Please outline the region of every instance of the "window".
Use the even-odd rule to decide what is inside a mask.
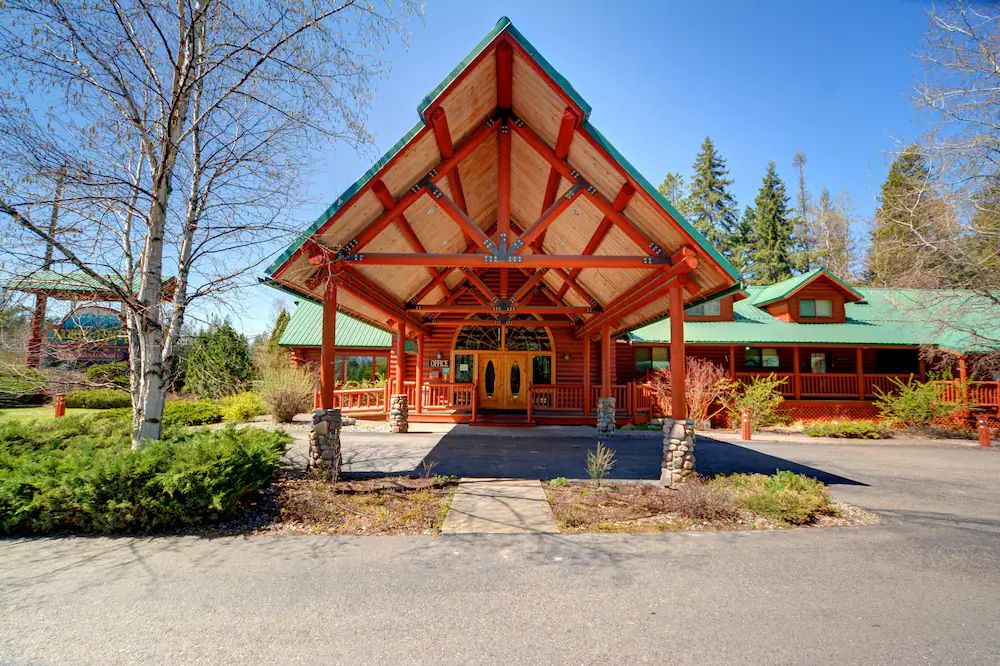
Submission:
[[[745,367],[750,368],[759,368],[768,367],[775,368],[780,366],[780,362],[777,349],[769,348],[751,348],[746,351]]]
[[[552,383],[551,372],[551,356],[534,356],[532,362],[532,383],[538,385],[546,385]]]
[[[721,304],[720,300],[716,299],[700,305],[692,307],[687,311],[690,316],[721,316]]]
[[[642,375],[657,369],[669,367],[669,349],[665,347],[635,347],[635,358],[637,374]]]
[[[460,383],[471,383],[473,379],[474,356],[470,354],[456,354],[454,358],[455,365],[454,376],[454,381]]]
[[[387,357],[381,356],[375,358],[375,366],[376,380],[380,379],[384,381],[387,377]]]
[[[345,371],[344,378],[345,382],[353,382],[372,381],[374,376],[373,364],[374,358],[370,356],[348,356],[343,359]]]
[[[827,372],[826,365],[826,354],[822,352],[810,354],[810,362],[811,372],[814,374],[824,374]]]
[[[832,300],[827,300],[804,299],[799,302],[799,313],[802,318],[832,317]]]

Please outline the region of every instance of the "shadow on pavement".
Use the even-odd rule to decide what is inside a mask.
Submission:
[[[697,471],[704,476],[731,473],[748,473],[773,474],[777,471],[789,471],[816,479],[828,485],[846,485],[865,486],[866,484],[819,469],[767,454],[736,444],[699,436],[695,450]]]

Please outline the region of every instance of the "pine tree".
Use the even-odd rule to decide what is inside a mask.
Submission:
[[[751,281],[756,277],[753,268],[753,246],[755,234],[756,212],[754,208],[748,204],[745,208],[736,233],[733,237],[731,261],[743,277],[744,281]]]
[[[875,223],[871,232],[864,278],[872,285],[886,287],[934,287],[942,284],[934,258],[935,252],[928,252],[927,243],[938,239],[947,243],[949,223],[947,209],[934,190],[933,175],[926,159],[914,145],[902,152],[892,165],[887,178],[881,189],[880,204],[875,216]]]
[[[290,320],[290,316],[286,309],[282,307],[277,317],[273,328],[268,340],[268,347],[269,351],[274,352],[280,350],[279,341],[287,326]]]
[[[694,173],[688,198],[690,213],[688,217],[692,223],[706,238],[712,244],[728,257],[733,258],[732,236],[736,233],[738,224],[737,204],[728,187],[734,182],[727,175],[726,161],[717,151],[710,137],[706,137],[693,166]]]
[[[792,163],[798,172],[798,185],[796,195],[797,218],[795,224],[795,234],[798,241],[795,251],[794,262],[799,271],[806,272],[816,267],[816,249],[817,239],[812,228],[810,194],[806,186],[804,175],[804,168],[808,161],[804,152],[799,151],[794,155]]]
[[[793,222],[789,217],[789,198],[786,193],[785,184],[777,174],[775,163],[770,161],[760,190],[755,200],[755,220],[752,247],[753,272],[756,280],[763,284],[769,284],[789,278],[793,273],[792,258],[791,254],[794,242]]]
[[[685,182],[684,176],[678,172],[668,172],[658,189],[659,193],[663,195],[686,220],[690,216],[689,187]]]

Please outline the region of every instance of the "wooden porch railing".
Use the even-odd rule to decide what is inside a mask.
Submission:
[[[584,385],[569,385],[535,384],[532,388],[531,404],[535,411],[544,412],[582,412],[583,408]]]
[[[964,405],[969,409],[995,409],[1000,416],[1000,381],[968,381],[964,383],[958,380],[944,380],[936,383],[944,386],[941,398],[945,401]]]
[[[333,395],[333,406],[340,409],[344,412],[385,412],[387,403],[385,387],[377,388],[347,389],[334,390]]]
[[[794,397],[794,373],[780,372],[753,371],[751,372],[736,372],[735,377],[737,381],[743,381],[747,382],[754,377],[766,377],[772,374],[783,380],[780,385],[780,389],[783,397],[787,398]]]
[[[858,375],[854,373],[850,374],[800,374],[800,384],[801,388],[800,395],[804,397],[831,397],[858,398]]]
[[[423,410],[432,411],[472,409],[475,395],[475,383],[429,383],[423,385],[421,393]]]
[[[875,398],[882,394],[889,394],[894,393],[897,389],[897,383],[893,380],[898,380],[905,383],[914,380],[916,376],[912,374],[864,374],[865,398]]]

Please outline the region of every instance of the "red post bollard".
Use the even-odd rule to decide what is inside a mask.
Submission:
[[[978,418],[977,423],[978,437],[980,446],[987,447],[991,447],[991,436],[987,421],[983,418]]]
[[[66,408],[66,393],[57,393],[54,397],[54,414],[55,418],[59,418],[65,416]]]
[[[319,389],[314,388],[314,392],[313,409],[315,410],[320,408],[320,393]]]
[[[750,410],[742,410],[741,437],[743,441],[752,441],[752,427],[751,414]]]

